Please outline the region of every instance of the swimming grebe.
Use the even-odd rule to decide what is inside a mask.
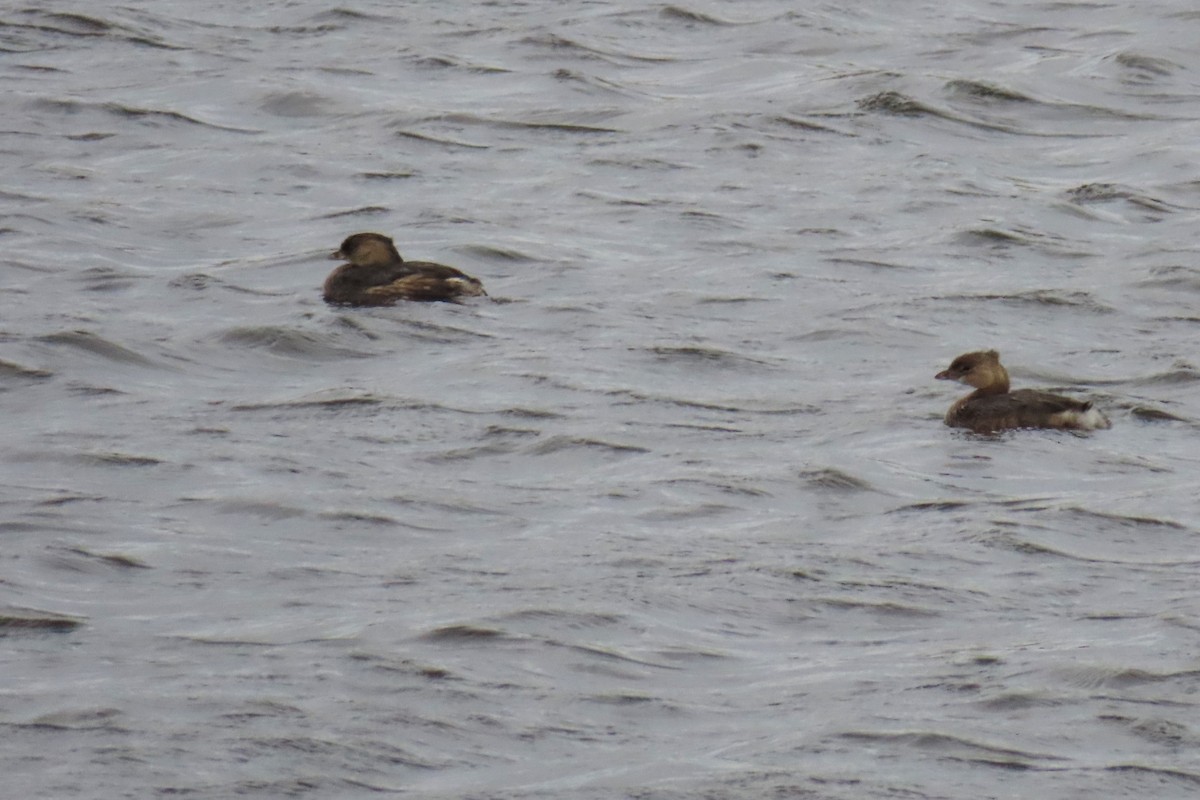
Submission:
[[[346,238],[337,251],[330,255],[330,259],[343,259],[349,262],[335,269],[326,279],[323,289],[323,297],[328,303],[362,306],[387,306],[401,300],[426,301],[453,301],[460,297],[487,295],[480,281],[454,268],[436,263],[419,261],[404,261],[390,238],[378,233],[356,233]]]
[[[954,380],[975,388],[974,392],[958,400],[951,406],[944,419],[946,426],[967,428],[977,433],[992,433],[1002,430],[1018,428],[1046,428],[1088,430],[1112,427],[1110,421],[1089,401],[1081,401],[1045,392],[1026,389],[1009,392],[1009,375],[1000,362],[998,351],[989,350],[963,354],[954,359],[948,368],[934,376],[940,380]]]

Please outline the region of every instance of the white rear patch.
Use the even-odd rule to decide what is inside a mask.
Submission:
[[[1104,414],[1094,407],[1082,412],[1076,411],[1067,411],[1056,414],[1051,418],[1056,426],[1083,430],[1106,429],[1111,427],[1111,423]]]

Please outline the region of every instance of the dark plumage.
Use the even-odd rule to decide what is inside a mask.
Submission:
[[[988,433],[1017,428],[1050,428],[1087,430],[1112,427],[1110,421],[1089,401],[1081,401],[1045,392],[1026,389],[1009,391],[1009,377],[995,350],[966,353],[955,358],[948,368],[934,376],[940,380],[953,380],[974,387],[975,391],[955,402],[944,417],[945,425],[966,428],[978,433]]]
[[[426,301],[455,301],[461,297],[487,295],[480,281],[454,268],[432,262],[404,261],[390,238],[377,233],[356,233],[346,238],[339,249],[331,255],[330,259],[343,259],[348,262],[335,269],[324,282],[323,297],[328,303],[361,306],[387,306],[401,300]]]

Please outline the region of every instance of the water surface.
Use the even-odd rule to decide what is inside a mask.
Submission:
[[[324,5],[305,1],[256,7],[226,3],[16,4],[0,13],[5,99],[0,349],[0,485],[3,774],[19,797],[231,797],[726,798],[1193,797],[1197,791],[1198,467],[1197,127],[1200,15],[1183,0],[1133,4],[1006,2],[797,4],[780,2]],[[998,347],[1017,383],[1094,398],[1115,426],[1090,436],[1035,430],[982,438],[941,425],[957,389],[931,379],[957,353]],[[406,257],[451,262],[483,280],[494,300],[359,310],[326,307],[318,292],[340,239],[363,229],[392,234]]]

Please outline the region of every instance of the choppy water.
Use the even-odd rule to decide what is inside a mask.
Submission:
[[[1200,15],[1193,2],[687,3],[197,3],[133,1],[109,8],[79,3],[8,4],[0,14],[4,74],[0,478],[0,768],[12,797],[141,797],[810,798],[1192,798],[1200,789],[1200,500],[1197,215],[1200,204]],[[940,416],[959,391],[931,379],[957,353],[986,346],[1000,348],[1017,382],[1093,396],[1115,425],[1090,437],[1041,431],[982,438],[943,427]],[[405,256],[449,262],[481,277],[496,301],[344,311],[319,301],[328,251],[360,229],[393,234]]]

